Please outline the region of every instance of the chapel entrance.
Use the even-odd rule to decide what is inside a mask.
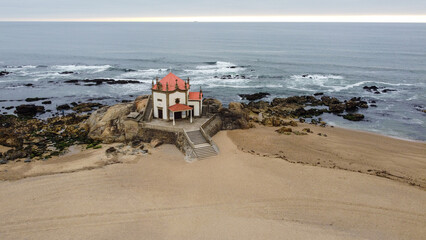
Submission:
[[[163,119],[163,110],[162,109],[158,109],[158,118]]]
[[[174,113],[175,119],[182,119],[182,112],[176,112]]]

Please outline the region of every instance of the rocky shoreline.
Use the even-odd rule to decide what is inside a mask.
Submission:
[[[121,142],[126,143],[143,140],[147,141],[168,142],[163,139],[155,139],[144,137],[144,130],[139,128],[138,123],[126,118],[129,113],[135,111],[141,111],[147,100],[147,95],[136,98],[133,102],[117,104],[112,106],[104,106],[99,103],[74,103],[60,105],[55,108],[62,112],[64,116],[55,116],[44,120],[35,118],[40,113],[45,111],[43,106],[28,104],[17,106],[15,111],[16,115],[0,115],[0,145],[12,148],[5,152],[0,153],[0,163],[4,164],[10,161],[26,159],[26,163],[35,160],[45,160],[64,153],[69,146],[76,144],[85,144],[89,147],[97,147],[101,143]],[[283,127],[278,132],[284,134],[296,134],[303,135],[307,133],[309,129],[304,132],[291,131],[291,126],[297,126],[297,122],[290,119],[296,119],[300,122],[308,121],[312,124],[323,126],[327,125],[319,116],[324,113],[333,113],[352,121],[361,121],[365,116],[355,111],[368,107],[368,103],[359,98],[353,98],[343,101],[333,97],[317,94],[313,96],[296,96],[285,98],[276,98],[269,102],[260,100],[247,103],[231,102],[228,107],[223,107],[219,100],[208,98],[203,101],[206,116],[216,114],[222,119],[222,130],[245,129],[255,127],[255,123],[273,127]],[[244,94],[245,99],[254,100],[265,97],[269,93]],[[45,98],[27,98],[26,102],[41,101],[45,104],[52,104]],[[65,115],[65,111],[70,114]]]

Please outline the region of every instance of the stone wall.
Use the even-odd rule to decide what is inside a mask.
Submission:
[[[209,120],[209,121],[204,124],[203,125],[202,127],[207,134],[211,137],[212,137],[219,132],[222,128],[223,123],[220,117],[216,115]]]

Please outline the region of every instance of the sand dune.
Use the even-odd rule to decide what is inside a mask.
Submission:
[[[221,132],[213,138],[221,150],[218,156],[192,163],[183,162],[183,156],[174,146],[165,145],[153,150],[153,154],[139,157],[135,160],[86,171],[33,177],[14,181],[0,182],[0,239],[7,239],[422,239],[426,234],[426,192],[420,188],[388,179],[356,172],[291,163],[280,158],[264,157],[240,151],[235,143],[239,139],[233,134],[241,134],[237,132]],[[76,154],[77,159],[82,155]]]

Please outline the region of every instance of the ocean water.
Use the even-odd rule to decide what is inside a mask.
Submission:
[[[161,77],[172,71],[182,78],[191,78],[192,89],[197,90],[201,87],[206,97],[218,98],[226,104],[232,101],[241,101],[239,94],[263,91],[272,94],[265,100],[296,95],[310,95],[319,91],[342,100],[359,96],[370,102],[375,101],[377,106],[358,111],[366,116],[363,122],[351,122],[332,114],[326,114],[321,117],[331,124],[343,127],[375,132],[385,135],[415,140],[426,140],[426,113],[422,112],[426,107],[426,24],[310,23],[24,23],[11,23],[1,22],[0,27],[0,69],[12,73],[0,78],[0,107],[16,106],[25,103],[24,99],[28,97],[50,97],[53,104],[45,108],[54,110],[58,104],[92,100],[109,104],[150,92],[151,82],[156,76]],[[107,85],[89,86],[64,83],[71,79],[91,79],[102,78],[138,80],[142,84]],[[363,86],[374,86],[395,90],[386,93],[376,94],[364,90]],[[1,113],[14,111],[1,108]],[[74,74],[59,74],[70,70]]]

